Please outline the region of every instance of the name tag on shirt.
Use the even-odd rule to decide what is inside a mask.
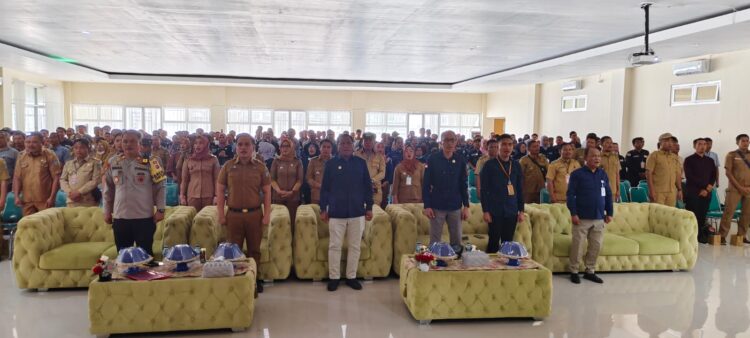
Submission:
[[[566,174],[565,179],[566,184],[569,184],[570,176],[571,175],[567,175]]]
[[[74,186],[77,185],[78,181],[77,175],[75,173],[74,175],[70,175],[69,180],[69,184]]]
[[[601,196],[604,197],[606,196],[606,192],[604,184],[605,184],[603,179],[602,181],[601,179],[601,185],[602,183],[601,190]]]
[[[407,176],[406,179],[406,184],[407,186],[411,186],[412,184],[412,178],[411,176]]]
[[[507,187],[508,191],[508,195],[510,196],[514,196],[515,194],[514,188],[512,184],[508,184]]]
[[[640,165],[641,169],[645,169],[645,162],[641,161]]]

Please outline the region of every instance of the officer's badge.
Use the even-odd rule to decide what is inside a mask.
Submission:
[[[147,164],[149,163],[148,159],[144,158],[142,160],[142,164]]]

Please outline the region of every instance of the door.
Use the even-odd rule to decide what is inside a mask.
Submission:
[[[505,131],[505,119],[494,119],[494,127],[493,131],[498,135],[503,134]]]

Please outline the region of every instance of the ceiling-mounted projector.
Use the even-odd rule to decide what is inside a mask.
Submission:
[[[636,66],[649,65],[657,63],[661,60],[659,58],[655,53],[649,46],[649,36],[650,32],[649,25],[649,7],[654,4],[651,2],[643,2],[640,7],[644,10],[645,16],[645,22],[644,49],[641,51],[633,54],[629,56],[629,60],[632,66]]]

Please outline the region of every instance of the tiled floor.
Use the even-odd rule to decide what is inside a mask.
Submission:
[[[168,337],[200,336],[205,337],[366,337],[393,338],[408,337],[560,337],[750,337],[750,323],[748,269],[750,248],[700,246],[699,261],[692,272],[622,273],[601,274],[606,283],[598,285],[585,281],[579,285],[570,284],[565,275],[554,275],[553,304],[552,315],[541,323],[530,320],[497,320],[437,321],[428,326],[421,326],[411,318],[399,295],[397,278],[366,283],[363,291],[354,291],[343,285],[336,293],[326,292],[324,284],[301,281],[287,281],[268,286],[257,302],[255,316],[251,329],[242,333],[232,333],[228,329],[203,332],[183,332],[157,335]],[[21,291],[14,286],[9,261],[0,262],[0,337],[88,337],[87,299],[85,290],[65,290],[42,293]]]

